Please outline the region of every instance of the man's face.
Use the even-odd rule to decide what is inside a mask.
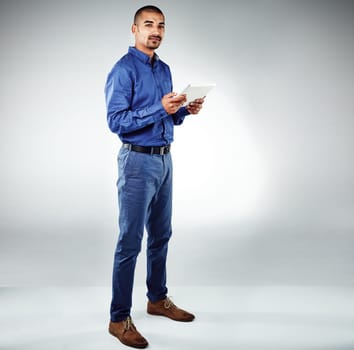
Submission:
[[[136,23],[132,27],[132,31],[135,36],[135,44],[136,48],[148,54],[152,54],[154,50],[158,48],[164,36],[165,30],[164,16],[158,13],[153,12],[143,11],[138,18]]]

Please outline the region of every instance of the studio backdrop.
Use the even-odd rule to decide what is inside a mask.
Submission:
[[[177,2],[154,1],[166,15],[166,36],[157,54],[171,67],[175,92],[181,91],[188,83],[216,83],[216,88],[208,95],[201,114],[187,117],[183,125],[175,128],[175,141],[172,146],[174,165],[174,227],[169,256],[169,283],[173,285],[220,285],[267,284],[352,285],[354,273],[354,167],[352,154],[354,147],[354,3],[350,1],[279,1],[226,1],[182,0]],[[103,89],[108,72],[134,41],[130,31],[134,12],[146,3],[142,1],[72,1],[16,0],[0,2],[0,123],[1,162],[0,185],[0,282],[2,286],[25,285],[110,285],[113,255],[118,233],[116,183],[119,140],[107,127]],[[145,284],[144,250],[140,256],[136,276],[137,284]]]

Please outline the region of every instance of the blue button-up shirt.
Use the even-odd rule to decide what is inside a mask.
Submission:
[[[185,116],[189,114],[185,107],[180,108],[177,113],[170,115],[166,112],[162,105],[161,100],[165,94],[172,92],[172,81],[169,66],[159,59],[156,53],[152,64],[149,56],[133,47],[130,47],[128,53],[121,58],[115,65],[108,76],[105,89],[108,125],[112,132],[117,133],[122,142],[127,143],[144,146],[163,146],[169,144],[173,141],[173,129],[174,125],[180,125],[183,121]]]

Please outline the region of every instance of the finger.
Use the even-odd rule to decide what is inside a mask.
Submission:
[[[165,97],[170,98],[177,96],[177,93],[175,92],[171,92],[167,94],[166,93]]]
[[[186,97],[184,95],[181,95],[174,97],[173,100],[174,103],[184,103],[186,101]]]

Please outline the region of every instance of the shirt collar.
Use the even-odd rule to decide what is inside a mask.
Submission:
[[[151,64],[151,61],[150,56],[139,50],[134,47],[130,46],[132,47],[129,47],[129,53],[134,55],[135,56],[144,63],[147,64]],[[155,53],[154,54],[153,60],[156,61],[158,61],[159,60],[159,56]]]

